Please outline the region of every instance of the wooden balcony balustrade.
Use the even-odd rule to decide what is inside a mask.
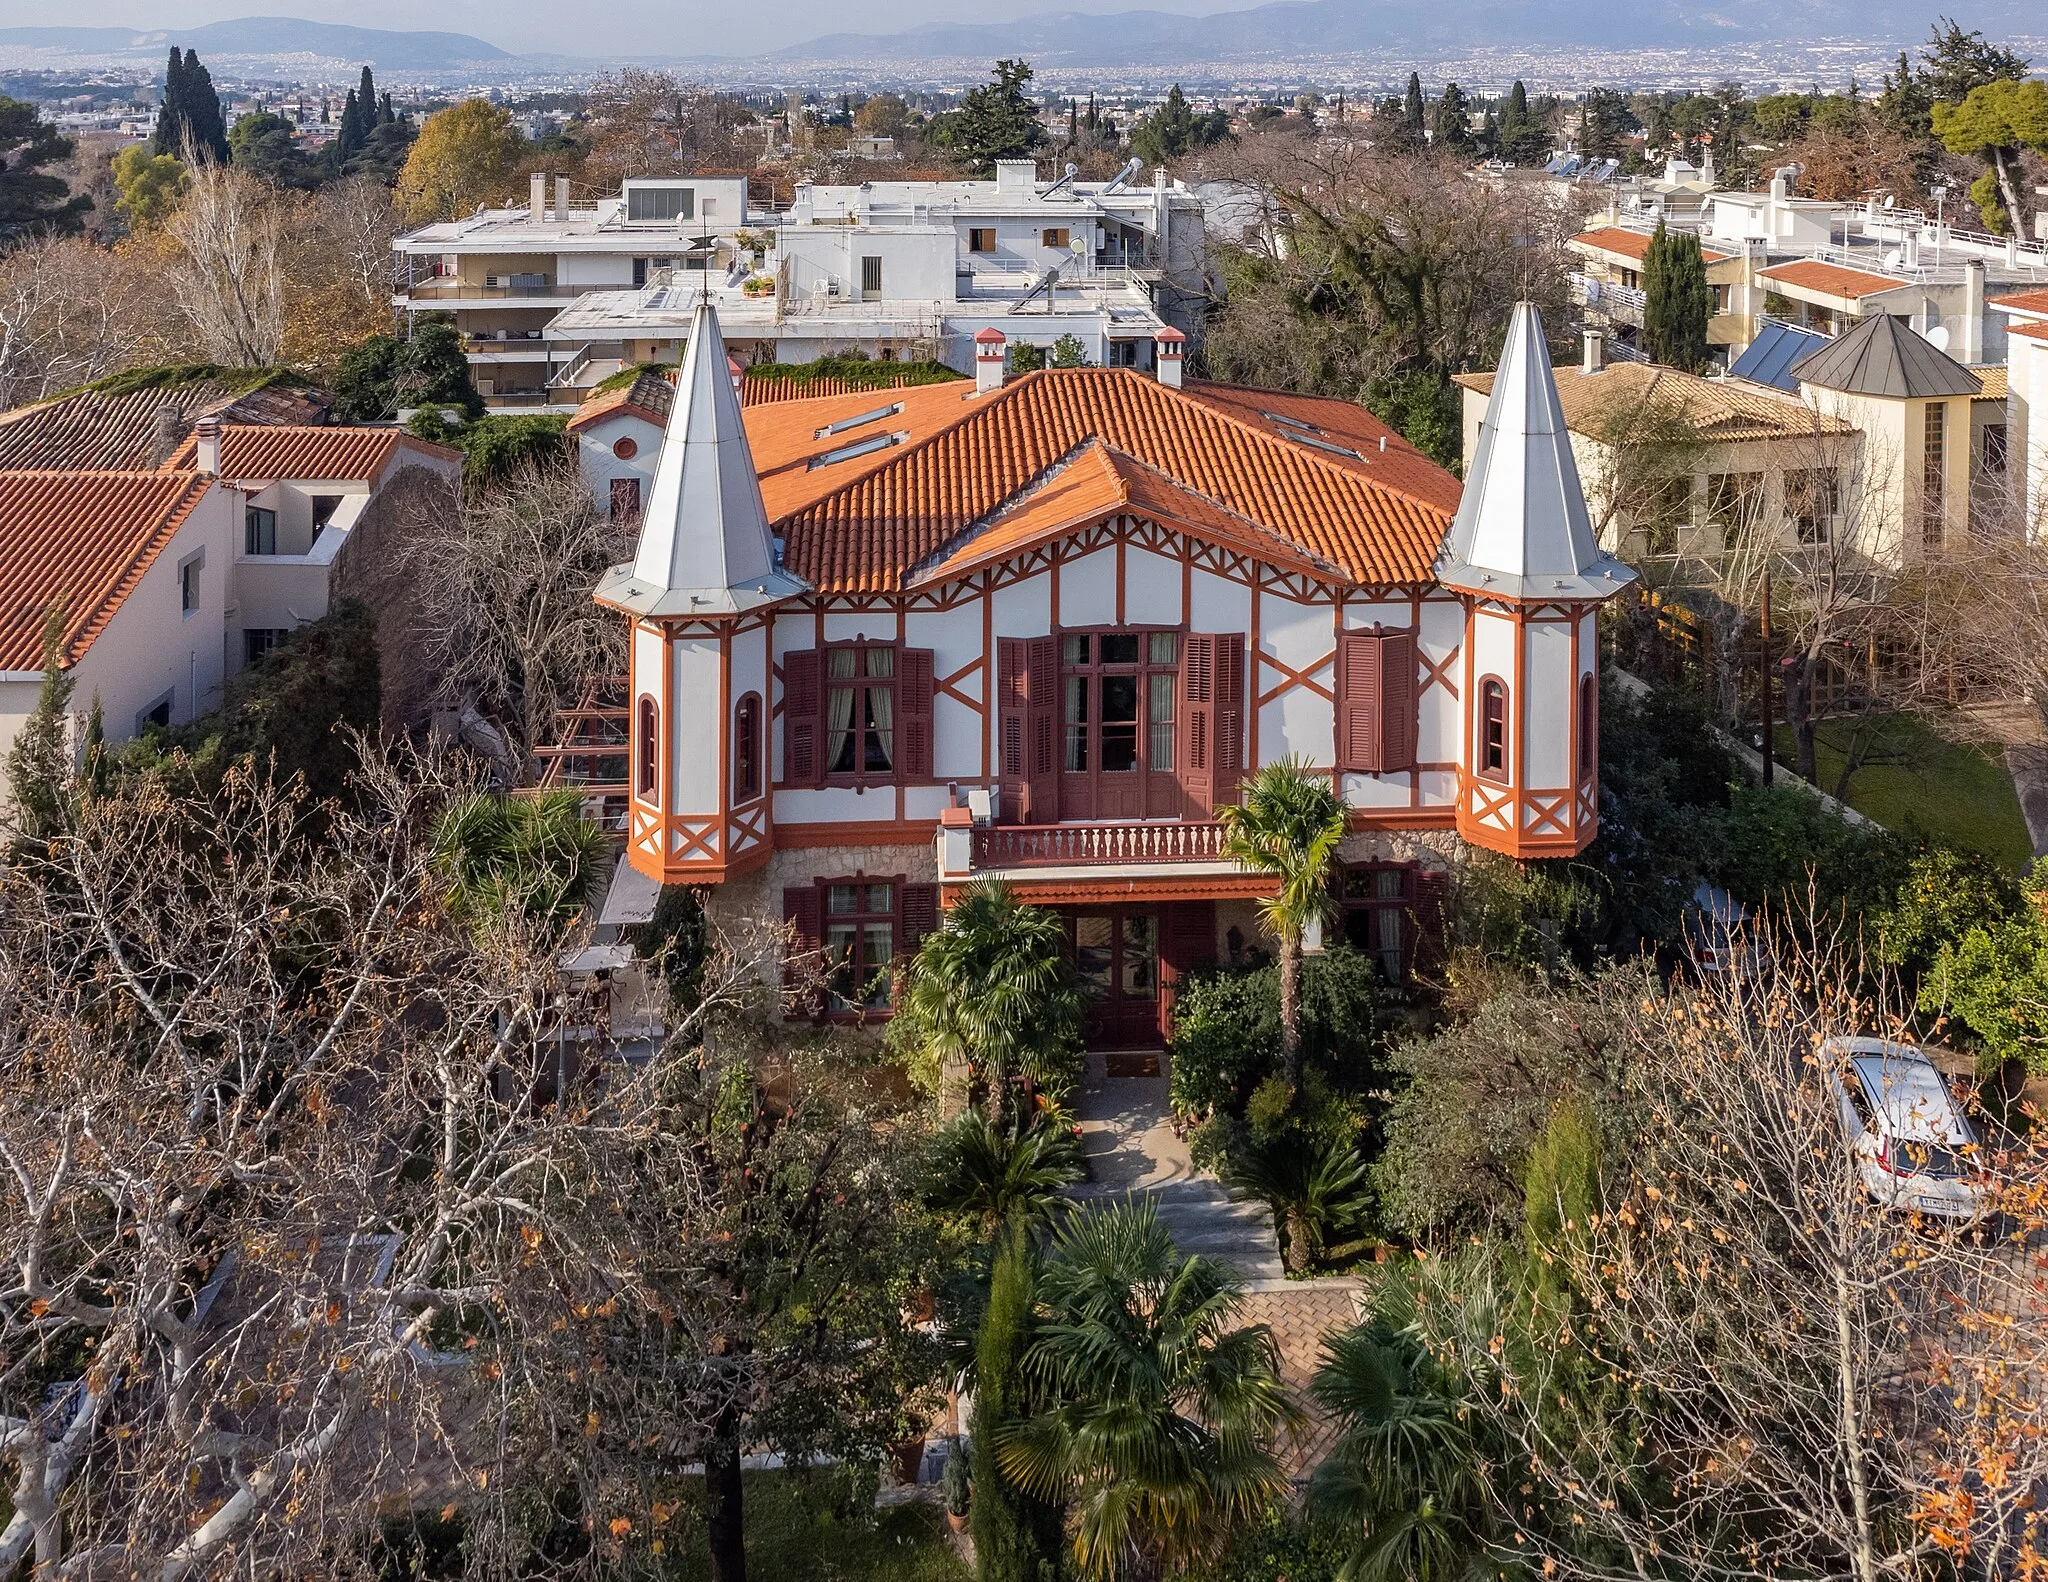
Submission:
[[[1212,862],[1223,861],[1223,828],[1219,823],[1187,821],[980,827],[973,832],[972,864],[975,870]]]

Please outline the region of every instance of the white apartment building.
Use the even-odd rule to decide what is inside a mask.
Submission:
[[[533,176],[529,204],[426,226],[396,238],[395,306],[405,313],[452,310],[465,339],[479,390],[491,404],[573,410],[592,386],[627,365],[679,360],[697,301],[715,303],[732,353],[744,365],[858,351],[874,358],[933,358],[970,372],[976,332],[997,327],[1010,342],[1046,345],[1072,335],[1089,363],[1149,368],[1155,334],[1169,324],[1194,332],[1208,268],[1201,201],[1179,182],[1139,180],[1135,162],[1110,182],[1042,181],[1032,160],[1000,162],[993,180],[799,184],[787,210],[754,207],[744,177],[631,178],[617,195],[586,206],[571,201],[566,180]]]

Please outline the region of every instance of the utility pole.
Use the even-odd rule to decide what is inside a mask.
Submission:
[[[1762,582],[1760,619],[1761,665],[1762,764],[1761,777],[1763,786],[1771,787],[1774,777],[1774,744],[1775,714],[1773,702],[1771,634],[1771,580],[1767,570]]]

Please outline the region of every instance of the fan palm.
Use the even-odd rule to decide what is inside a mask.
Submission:
[[[484,793],[460,798],[444,809],[434,829],[434,866],[447,887],[444,900],[449,914],[474,929],[488,927],[494,918],[517,915],[533,925],[564,927],[595,894],[609,866],[610,846],[603,832],[583,818],[581,793],[570,790],[511,796]]]
[[[1352,1535],[1341,1582],[1457,1582],[1499,1575],[1488,1559],[1478,1457],[1460,1402],[1417,1338],[1377,1318],[1326,1340],[1321,1365],[1309,1388],[1339,1426],[1341,1438],[1313,1475],[1309,1494],[1313,1509]]]
[[[1281,1386],[1277,1348],[1266,1325],[1233,1326],[1242,1286],[1228,1267],[1211,1258],[1180,1254],[1149,1200],[1127,1200],[1074,1214],[1054,1233],[1039,1279],[1040,1317],[1026,1365],[1053,1405],[1006,1430],[1000,1445],[1002,1467],[1017,1485],[1041,1499],[1069,1502],[1074,1513],[1073,1557],[1089,1577],[1114,1577],[1137,1565],[1176,1565],[1214,1549],[1232,1527],[1261,1513],[1286,1492],[1287,1482],[1274,1448],[1278,1435],[1298,1419]]]
[[[1223,855],[1246,868],[1278,877],[1277,893],[1259,902],[1263,922],[1279,943],[1280,1007],[1283,1075],[1290,1089],[1299,1088],[1301,1064],[1299,989],[1301,955],[1305,934],[1333,914],[1328,878],[1346,829],[1346,807],[1326,778],[1313,772],[1302,759],[1292,757],[1264,766],[1245,783],[1241,803],[1216,810],[1224,833]]]
[[[925,1199],[935,1210],[976,1216],[991,1233],[1009,1225],[1029,1229],[1050,1218],[1063,1188],[1083,1176],[1079,1148],[1071,1133],[1038,1116],[1016,1118],[1006,1125],[995,1124],[981,1109],[971,1109],[943,1128],[934,1140],[926,1181]]]
[[[1062,1060],[1078,1041],[1084,1003],[1067,961],[1064,925],[1056,913],[1024,903],[999,881],[978,881],[968,887],[908,965],[890,1036],[893,1043],[917,1049],[937,1063],[947,1104],[964,1103],[964,1066],[978,1060],[986,1076],[991,1123],[1003,1122],[1012,1082],[1019,1076],[1041,1084],[1062,1073]]]

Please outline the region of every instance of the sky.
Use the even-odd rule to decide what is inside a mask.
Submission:
[[[466,33],[509,50],[585,56],[647,56],[756,53],[776,50],[831,31],[890,32],[928,21],[1000,21],[1049,8],[1022,0],[963,6],[956,0],[870,0],[856,8],[840,0],[778,0],[750,5],[723,0],[437,0],[429,7],[412,0],[354,0],[331,6],[280,6],[240,0],[68,0],[59,8],[44,0],[0,0],[0,26],[127,26],[142,29],[172,28],[253,15],[297,15],[313,20],[378,28]],[[1258,0],[1056,0],[1059,11],[1108,12],[1142,8],[1197,15],[1246,6]]]

